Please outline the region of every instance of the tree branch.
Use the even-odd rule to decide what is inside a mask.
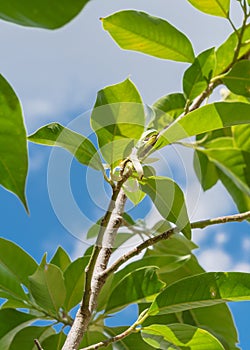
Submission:
[[[126,253],[122,256],[108,268],[104,272],[103,270],[102,276],[106,279],[110,274],[114,272],[124,263],[133,257],[140,254],[143,250],[153,245],[154,245],[160,241],[169,239],[173,234],[181,232],[176,226],[158,235],[150,238],[145,241],[134,248],[130,251]],[[196,229],[200,228],[201,229],[211,225],[220,224],[231,222],[239,222],[250,218],[250,211],[247,212],[233,215],[219,217],[211,219],[203,220],[191,223],[191,228]]]
[[[200,228],[201,229],[211,225],[221,224],[231,222],[238,222],[246,220],[246,219],[250,218],[250,211],[246,212],[233,215],[219,217],[211,219],[204,220],[191,223],[191,227],[194,229]]]
[[[127,180],[131,173],[131,169],[129,165],[124,169],[122,169],[121,175],[121,179],[114,188],[108,209],[101,223],[100,230],[90,259],[88,265],[85,270],[85,288],[81,304],[78,310],[73,324],[63,346],[62,350],[74,350],[78,349],[80,343],[88,327],[93,312],[97,303],[97,298],[104,283],[105,283],[106,277],[100,274],[106,269],[112,250],[117,231],[122,222],[122,216],[125,204],[127,198],[122,189],[123,183]]]
[[[102,347],[106,347],[111,344],[121,340],[129,335],[134,332],[138,332],[140,330],[138,329],[137,331],[136,327],[142,324],[144,320],[148,317],[148,314],[147,313],[148,309],[145,309],[138,318],[137,321],[126,330],[123,332],[113,337],[109,338],[108,339],[95,344],[84,348],[79,350],[96,350]]]

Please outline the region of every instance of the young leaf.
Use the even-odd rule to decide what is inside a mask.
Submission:
[[[7,240],[3,238],[0,238],[0,251],[4,253],[0,255],[0,269],[1,273],[7,272],[13,274],[14,278],[19,284],[23,284],[28,287],[29,285],[29,281],[28,276],[32,275],[35,271],[38,266],[34,259],[18,246],[12,242]]]
[[[190,239],[191,234],[191,230],[183,193],[179,186],[171,179],[163,177],[151,176],[153,177],[146,178],[140,181],[141,187],[143,191],[149,195],[159,212],[164,218],[176,224],[179,229]]]
[[[71,261],[68,255],[65,250],[61,247],[59,246],[55,254],[51,260],[50,263],[57,266],[63,271],[66,269],[71,262]]]
[[[28,167],[27,148],[26,135],[20,103],[14,91],[5,78],[0,74],[0,102],[1,106],[0,121],[0,185],[17,195],[28,212],[28,209],[25,194],[25,185]]]
[[[155,148],[161,148],[169,144],[191,136],[197,135],[206,132],[235,125],[250,123],[250,104],[239,102],[217,102],[203,106],[187,114],[182,118],[173,122],[161,135],[156,143]]]
[[[250,300],[250,274],[245,273],[233,272],[226,273],[222,272],[209,272],[185,278],[166,287],[156,298],[149,311],[151,315],[178,312],[200,307],[214,305],[220,303],[231,301],[235,301]]]
[[[65,0],[61,0],[59,4],[57,0],[49,0],[37,1],[25,0],[21,2],[18,0],[12,0],[11,3],[7,1],[1,4],[0,14],[0,18],[4,20],[16,23],[24,26],[45,28],[48,29],[55,29],[60,27],[64,25],[76,16],[82,9],[89,0],[76,0],[72,2]]]
[[[28,327],[24,328],[17,333],[16,334],[10,345],[9,350],[18,350],[22,349],[29,350],[33,350],[34,348],[34,339],[38,339],[40,343],[40,341],[51,335],[55,332],[52,327],[47,326],[47,327],[28,326],[30,327]]]
[[[224,350],[224,348],[217,338],[207,331],[203,329],[184,324],[171,324],[167,325],[159,324],[153,324],[148,327],[144,327],[141,332],[142,332],[142,336],[145,342],[157,349],[179,349],[202,350]]]
[[[83,294],[84,283],[85,273],[85,268],[88,262],[88,257],[81,257],[76,260],[70,264],[67,268],[64,273],[64,278],[66,290],[66,295],[64,303],[64,307],[66,311],[69,311],[80,302],[81,298]]]
[[[196,57],[193,63],[185,72],[183,78],[183,88],[186,98],[192,101],[196,97],[206,89],[209,83],[209,81],[212,76],[213,71],[215,67],[215,56],[214,47],[203,52]]]
[[[91,117],[91,124],[98,137],[99,146],[104,158],[112,167],[130,154],[133,146],[140,138],[144,130],[145,117],[144,113],[144,109],[141,98],[134,84],[128,78],[126,80],[118,84],[106,87],[98,92],[97,98]]]
[[[248,60],[242,60],[238,62],[232,67],[232,68],[222,79],[223,82],[227,87],[230,90],[234,93],[240,95],[247,96],[245,97],[250,97],[250,61]]]
[[[214,72],[214,76],[215,76],[224,72],[229,68],[233,61],[234,53],[238,43],[238,36],[234,31],[226,40],[216,51],[216,67]],[[242,44],[239,53],[238,58],[240,58],[248,52],[249,52],[250,46],[250,24],[248,24],[245,28],[242,39]],[[239,32],[243,29],[239,27],[238,32]]]
[[[129,178],[123,186],[123,189],[125,193],[128,198],[134,205],[138,205],[144,198],[145,197],[145,193],[140,190],[139,184],[137,179]]]
[[[88,331],[83,338],[83,339],[80,344],[80,347],[81,349],[97,343],[103,341],[107,339],[106,335],[102,333],[99,331]],[[105,348],[107,350],[111,350],[113,349],[112,345],[110,345]]]
[[[56,146],[61,147],[67,150],[74,155],[77,160],[82,164],[90,166],[94,169],[104,171],[101,160],[98,153],[96,149],[90,140],[83,136],[57,123],[52,123],[43,127],[38,130],[33,134],[28,137],[28,140],[36,143],[51,146]]]
[[[104,29],[107,30],[120,47],[124,49],[137,51],[160,58],[184,62],[192,62],[194,58],[193,48],[188,38],[182,33],[166,21],[160,18],[154,17],[142,12],[130,10],[126,10],[115,13],[108,17],[102,19]]]
[[[29,277],[30,283],[30,290],[33,297],[36,303],[43,308],[56,315],[60,307],[62,307],[66,296],[66,292],[63,275],[61,270],[57,266],[50,264],[41,264],[33,275]]]
[[[229,14],[230,4],[230,0],[205,0],[201,1],[197,0],[188,0],[192,5],[201,11],[206,13],[209,14],[213,15],[227,18]]]
[[[158,278],[156,271],[157,267],[144,267],[131,272],[122,279],[120,281],[116,286],[110,295],[105,312],[109,312],[110,313],[122,308],[130,304],[138,301],[145,298],[151,297],[160,291],[164,285]]]
[[[179,93],[172,93],[174,94],[167,95],[162,97],[153,104],[153,110],[155,114],[155,116],[151,124],[150,123],[151,127],[159,131],[166,127],[168,125],[181,114],[184,110],[186,104],[186,100],[183,94]]]

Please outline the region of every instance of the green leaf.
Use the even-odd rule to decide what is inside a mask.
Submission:
[[[145,117],[144,110],[141,98],[134,84],[128,78],[126,80],[118,84],[106,87],[98,92],[97,98],[91,117],[91,125],[97,135],[100,149],[107,163],[113,166],[130,154],[133,146],[140,138],[144,130]]]
[[[70,265],[71,261],[68,255],[65,250],[61,247],[59,246],[55,254],[51,260],[50,263],[57,266],[63,271]]]
[[[153,110],[155,114],[155,116],[151,124],[151,127],[159,131],[166,127],[168,125],[181,114],[184,110],[186,104],[186,100],[183,94],[179,93],[174,93],[162,97],[153,104]]]
[[[250,129],[249,125],[237,125],[239,126],[234,126],[232,129],[233,137],[236,147],[237,147],[243,150],[250,152]]]
[[[231,196],[238,208],[239,212],[245,212],[250,210],[250,196],[247,194],[241,191],[232,178],[232,177],[227,176],[224,172],[219,169],[217,169],[218,174],[221,181]]]
[[[216,338],[210,333],[202,329],[188,325],[184,324],[172,324],[168,325],[156,324],[151,325],[142,329],[142,336],[145,342],[157,349],[174,349],[207,350],[224,350],[224,348],[217,338]]]
[[[153,177],[146,178],[141,181],[140,182],[142,190],[149,195],[162,217],[176,224],[179,229],[190,239],[191,232],[189,220],[186,207],[183,193],[179,186],[171,179],[163,177],[151,176]]]
[[[232,148],[222,148],[218,149],[210,149],[202,150],[207,156],[225,175],[229,177],[242,192],[244,192],[250,196],[250,153],[243,150]]]
[[[182,139],[214,130],[240,124],[246,124],[250,123],[250,104],[239,102],[217,102],[206,105],[187,114],[182,118],[173,122],[161,135],[156,143],[155,148],[161,148],[171,143],[178,141]]]
[[[0,273],[4,273],[4,271],[11,273],[13,275],[17,282],[21,283],[28,287],[29,281],[28,276],[32,275],[35,271],[38,265],[33,258],[22,249],[14,243],[3,238],[0,238],[0,251],[5,253],[0,255],[0,268],[1,272]]]
[[[66,339],[66,335],[62,332],[61,332],[57,334],[53,334],[45,339],[45,340],[41,342],[41,345],[44,349],[49,350],[61,350],[62,347]]]
[[[122,279],[129,275],[133,272],[144,267],[149,267],[156,266],[159,270],[156,271],[166,272],[170,272],[174,271],[184,264],[189,260],[190,256],[189,254],[185,255],[172,255],[168,254],[162,255],[151,255],[145,256],[139,260],[131,263],[116,273],[111,275],[108,279],[101,292],[100,291],[100,296],[98,300],[98,310],[100,311],[105,308],[105,306],[109,300],[109,296],[115,289]]]
[[[230,0],[205,0],[201,1],[197,0],[188,0],[194,7],[205,13],[212,15],[228,18],[230,7]]]
[[[25,186],[28,167],[27,144],[26,139],[26,135],[20,102],[14,91],[5,78],[0,74],[0,103],[1,107],[0,120],[0,184],[10,191],[17,195],[20,200],[21,200],[27,211],[28,209],[25,194]]]
[[[64,307],[66,311],[69,311],[80,302],[81,298],[82,298],[84,285],[85,272],[85,268],[87,265],[89,258],[87,257],[81,257],[76,260],[70,264],[67,268],[64,273],[64,277],[66,290],[66,295],[64,303]]]
[[[108,17],[102,19],[104,29],[107,30],[120,47],[124,49],[137,51],[160,58],[184,62],[192,62],[194,58],[193,48],[188,38],[182,33],[166,21],[160,18],[154,17],[142,12],[130,10],[126,10],[115,13]]]
[[[215,68],[215,54],[214,47],[203,52],[196,57],[193,63],[185,72],[183,78],[183,88],[186,98],[192,101],[196,97],[204,91],[207,87],[212,76],[213,71]]]
[[[194,169],[197,177],[204,191],[208,190],[216,184],[219,178],[218,177],[216,166],[208,159],[207,155],[202,152],[198,151],[200,150],[195,150],[194,155]]]
[[[234,54],[236,48],[238,43],[238,37],[237,35],[234,31],[226,40],[216,51],[216,62],[217,62],[215,71],[214,72],[214,76],[221,74],[227,70],[233,62]],[[242,39],[242,45],[239,53],[238,58],[240,58],[248,52],[250,48],[250,24],[248,24],[245,28]],[[243,28],[239,28],[238,30],[239,34]]]
[[[157,267],[144,267],[131,272],[122,279],[120,281],[116,286],[110,295],[105,312],[109,312],[110,313],[122,308],[130,304],[149,297],[153,296],[161,290],[164,285],[158,278],[156,271]]]
[[[30,283],[30,290],[33,297],[37,304],[46,310],[56,315],[58,311],[63,305],[66,296],[66,292],[63,275],[61,270],[57,266],[50,264],[41,264],[33,275],[29,277]]]
[[[185,278],[168,286],[157,296],[150,309],[149,312],[153,315],[160,313],[162,314],[167,313],[178,312],[200,307],[213,305],[224,302],[235,301],[250,300],[250,274],[245,273],[233,272],[226,273],[222,272],[209,272]]]
[[[16,333],[29,324],[36,318],[32,315],[15,310],[11,309],[3,309],[5,310],[0,310],[0,325],[1,323],[0,332],[0,349],[9,349],[9,345],[10,345]]]
[[[100,157],[96,149],[90,140],[82,135],[79,134],[57,123],[52,123],[43,127],[38,130],[33,134],[28,137],[28,140],[36,143],[51,146],[56,146],[61,147],[67,150],[82,164],[90,166],[94,169],[104,171]]]
[[[31,326],[24,328],[17,333],[16,334],[9,348],[9,350],[18,350],[22,349],[29,350],[33,350],[34,348],[34,339],[38,339],[40,343],[41,341],[55,332],[52,327],[44,327]]]
[[[250,97],[250,61],[248,60],[242,60],[238,62],[232,67],[232,68],[222,79],[223,82],[227,87],[230,90],[234,93],[240,95],[247,96],[245,97]]]
[[[59,2],[56,0],[24,0],[21,2],[17,0],[12,0],[10,3],[9,1],[1,3],[0,17],[1,19],[25,26],[33,27],[37,27],[51,29],[55,29],[60,27],[64,25],[76,16],[82,9],[89,0],[74,0],[72,3],[66,0],[62,0]]]

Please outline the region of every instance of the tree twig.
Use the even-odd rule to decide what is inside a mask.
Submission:
[[[238,222],[243,221],[249,218],[250,218],[250,211],[246,212],[233,215],[219,217],[211,219],[204,220],[191,223],[191,227],[194,229],[199,228],[201,229],[211,225],[221,224],[231,222]]]
[[[34,339],[34,342],[38,350],[44,350],[40,344],[41,343],[37,340],[39,339]]]
[[[148,317],[148,314],[147,313],[148,309],[145,309],[138,318],[136,322],[123,332],[113,337],[109,338],[105,340],[90,346],[84,348],[79,350],[96,350],[102,347],[106,347],[111,344],[121,340],[128,336],[129,335],[134,332],[138,332],[139,330],[140,329],[136,330],[136,327],[142,324],[144,320]]]
[[[116,271],[121,265],[133,257],[140,254],[143,250],[163,240],[168,240],[173,234],[181,232],[176,226],[158,235],[153,237],[152,237],[135,247],[130,251],[126,253],[122,256],[108,268],[104,272],[103,270],[102,276],[106,278],[112,273]],[[191,223],[191,228],[193,229],[204,228],[211,225],[220,224],[231,222],[239,222],[250,218],[250,211],[233,215],[219,217],[211,219],[203,220]]]

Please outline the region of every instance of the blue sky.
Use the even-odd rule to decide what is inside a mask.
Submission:
[[[158,59],[137,53],[120,50],[107,33],[103,31],[99,18],[121,9],[135,8],[164,18],[186,34],[192,41],[196,54],[210,47],[217,46],[226,38],[231,31],[229,24],[223,19],[205,15],[197,11],[185,0],[166,1],[132,0],[115,2],[114,0],[92,0],[79,16],[63,28],[53,32],[42,30],[25,28],[0,21],[1,46],[1,72],[13,86],[22,102],[27,130],[30,134],[39,127],[49,122],[56,121],[66,125],[83,113],[85,132],[89,134],[87,112],[94,104],[97,91],[105,86],[117,83],[129,76],[139,89],[145,103],[150,104],[163,95],[173,92],[181,91],[181,77],[187,65]],[[1,235],[16,242],[39,261],[46,250],[51,257],[58,245],[62,245],[73,257],[79,256],[86,247],[79,239],[88,226],[84,216],[94,221],[102,215],[100,207],[104,207],[109,197],[100,195],[106,193],[101,181],[95,180],[99,185],[94,192],[87,193],[86,180],[86,170],[73,160],[70,174],[72,195],[78,209],[70,215],[63,216],[53,200],[53,189],[63,181],[52,176],[47,179],[51,149],[42,146],[29,144],[30,168],[27,184],[27,195],[31,216],[27,216],[22,206],[14,196],[0,188],[1,214]],[[197,252],[201,265],[210,270],[238,270],[250,272],[250,244],[249,227],[245,222],[214,227],[202,231],[194,232],[194,240],[201,246]],[[174,149],[169,152],[167,164],[177,182],[182,184],[187,197],[189,212],[193,220],[235,213],[236,208],[221,185],[203,194],[197,182],[191,164],[192,157],[189,150],[183,151]],[[247,320],[250,310],[250,303],[233,304],[232,308],[239,330],[242,349],[247,349],[249,344],[248,335]],[[150,225],[158,215],[147,200],[134,214],[139,217],[145,214]],[[235,10],[235,22],[239,24],[239,12]],[[164,173],[166,167],[158,166],[158,173]],[[58,152],[58,157],[62,156],[67,158],[67,154]],[[97,199],[97,204],[93,203],[92,198]],[[72,210],[66,206],[61,210]],[[60,202],[66,204],[63,197]]]

